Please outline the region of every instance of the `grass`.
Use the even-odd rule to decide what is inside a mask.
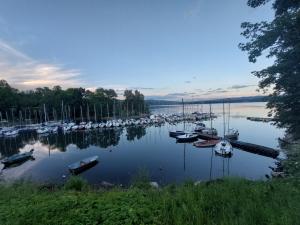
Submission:
[[[0,185],[0,225],[29,224],[110,224],[114,225],[139,224],[170,224],[174,225],[191,224],[204,224],[211,225],[215,224],[232,225],[239,224],[246,225],[273,224],[279,225],[288,224],[295,225],[300,223],[300,186],[287,180],[276,180],[267,182],[249,181],[241,179],[230,179],[201,184],[196,186],[191,183],[180,185],[169,185],[158,190],[147,185],[141,186],[140,182],[128,189],[113,189],[106,191],[99,189],[94,189],[78,178],[73,178],[63,187],[45,188],[28,183],[19,183],[11,185]]]

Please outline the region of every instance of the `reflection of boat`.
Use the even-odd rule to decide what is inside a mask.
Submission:
[[[204,140],[206,141],[201,141],[193,143],[194,146],[199,148],[214,147],[218,142],[219,144],[220,140]]]
[[[232,154],[233,149],[231,144],[226,140],[223,140],[216,144],[216,146],[214,148],[215,153],[223,156],[231,156]]]
[[[198,135],[196,134],[188,133],[186,134],[177,136],[176,138],[178,142],[192,142],[198,139]]]
[[[170,137],[176,137],[182,135],[186,134],[185,133],[184,131],[170,131],[169,134]]]
[[[72,164],[68,166],[69,169],[72,173],[77,174],[82,172],[92,167],[97,164],[98,160],[98,156],[91,156],[93,157],[86,158],[78,162]]]
[[[18,163],[23,162],[31,158],[34,150],[33,149],[28,152],[19,154],[15,154],[2,160],[1,162],[6,166],[7,166]]]

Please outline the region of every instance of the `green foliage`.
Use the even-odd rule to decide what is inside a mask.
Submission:
[[[115,189],[104,191],[90,189],[79,192],[70,191],[65,189],[47,190],[30,185],[22,184],[12,186],[0,185],[0,225],[29,224],[85,224],[109,224],[113,225],[136,224],[170,224],[174,225],[191,224],[204,224],[211,225],[215,224],[232,225],[236,224],[251,225],[255,224],[276,225],[292,225],[299,224],[300,218],[300,187],[287,181],[255,182],[237,179],[232,179],[219,182],[204,183],[196,186],[192,185],[170,186],[158,190],[131,188],[127,190]]]
[[[56,86],[51,89],[47,87],[39,88],[29,91],[19,91],[13,88],[4,80],[0,80],[0,107],[1,119],[5,119],[11,121],[30,119],[35,122],[44,122],[44,103],[49,120],[68,120],[76,118],[81,120],[81,118],[90,120],[96,118],[98,120],[108,117],[117,116],[125,116],[125,112],[129,111],[128,116],[138,115],[147,112],[147,107],[145,107],[144,97],[140,92],[136,91],[133,94],[131,90],[126,90],[125,93],[131,93],[131,95],[126,96],[125,100],[117,100],[117,94],[114,90],[110,89],[97,88],[94,93],[83,88],[70,88],[63,90],[60,86]]]
[[[300,0],[273,0],[273,8],[275,12],[275,17],[273,21],[269,22],[264,21],[259,23],[253,23],[245,22],[240,26],[245,30],[241,33],[250,42],[238,45],[243,51],[247,51],[249,55],[249,61],[254,63],[263,53],[267,52],[267,57],[274,57],[274,64],[260,71],[253,72],[254,75],[261,79],[260,86],[263,90],[271,89],[272,93],[267,107],[271,109],[270,113],[278,119],[277,125],[287,127],[290,132],[294,134],[296,139],[300,137],[300,81],[299,76],[300,72],[300,68],[299,64],[300,60]],[[271,1],[269,0],[248,0],[248,5],[252,7],[257,7]]]
[[[82,178],[78,176],[71,176],[65,184],[64,187],[66,190],[70,190],[79,191],[86,190],[88,186],[87,182]]]

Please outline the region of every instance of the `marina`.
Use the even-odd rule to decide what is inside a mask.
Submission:
[[[222,105],[211,105],[215,115],[213,121],[208,119],[199,121],[194,117],[194,108],[185,108],[187,120],[182,118],[182,106],[155,107],[151,109],[151,115],[140,118],[122,120],[122,119],[109,120],[97,123],[90,122],[82,123],[50,123],[46,125],[32,126],[28,129],[20,128],[18,135],[10,137],[3,135],[0,139],[1,159],[7,157],[34,149],[33,156],[36,160],[30,160],[20,165],[2,170],[0,177],[5,180],[23,179],[31,179],[41,182],[48,182],[61,183],[73,173],[69,171],[68,165],[96,155],[99,161],[79,174],[92,183],[107,182],[117,184],[127,185],[138,171],[145,169],[149,172],[151,179],[156,181],[160,184],[179,183],[189,179],[200,180],[209,180],[227,176],[239,176],[251,179],[265,179],[265,175],[271,176],[272,171],[269,166],[273,167],[277,159],[251,153],[243,150],[232,142],[233,153],[230,158],[224,158],[215,153],[214,146],[221,137],[193,131],[200,126],[210,127],[212,122],[212,126],[222,135],[223,129],[223,120]],[[262,103],[253,104],[249,103],[245,105],[232,104],[231,121],[232,126],[238,128],[240,133],[239,140],[266,146],[271,149],[278,149],[277,138],[283,136],[284,130],[279,129],[268,123],[254,123],[246,119],[247,115],[252,114],[253,109],[259,107],[262,114],[267,113]],[[193,140],[187,141],[177,141],[169,135],[170,131],[179,131],[177,136],[184,135],[183,128],[188,131]],[[197,148],[194,143],[212,139],[217,141],[214,144]],[[266,134],[262,140],[260,133],[262,129]],[[205,110],[209,112],[209,105],[205,105]],[[239,107],[248,108],[241,112]],[[166,111],[174,110],[170,114]],[[197,135],[196,139],[193,135]]]

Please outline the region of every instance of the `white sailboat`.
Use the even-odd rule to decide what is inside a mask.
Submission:
[[[219,143],[218,142],[214,148],[215,153],[224,157],[228,156],[229,158],[232,154],[233,150],[232,146],[229,141],[228,142],[225,138],[225,114],[224,101],[223,104],[223,124],[224,128],[223,133],[223,141],[222,139]]]

